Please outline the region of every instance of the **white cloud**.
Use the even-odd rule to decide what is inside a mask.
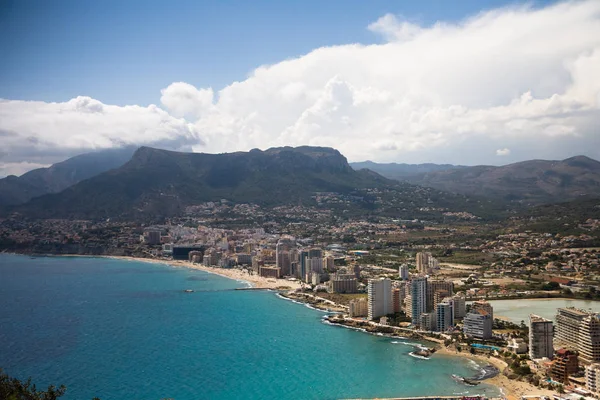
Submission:
[[[50,166],[50,164],[45,164],[25,162],[18,162],[16,163],[7,163],[1,164],[0,169],[0,177],[6,176],[13,175],[19,176],[31,170],[39,168],[45,168]]]
[[[506,156],[510,155],[511,152],[510,149],[506,148],[502,148],[504,149],[500,149],[496,150],[496,155],[499,156]]]
[[[183,82],[176,82],[161,90],[161,103],[174,115],[180,117],[186,116],[191,117],[200,117],[212,106],[213,100],[213,92],[212,88],[204,89],[198,89],[191,85]]]
[[[15,167],[29,163],[33,166],[49,164],[86,151],[132,145],[152,145],[181,149],[200,144],[202,140],[194,125],[182,119],[175,118],[163,110],[153,105],[147,107],[106,105],[88,97],[78,97],[63,103],[48,103],[36,101],[22,101],[0,100],[0,137],[2,144],[0,151],[0,168],[8,168],[12,171],[19,171],[23,168]]]
[[[196,150],[215,152],[233,151],[284,145],[319,145],[336,147],[351,160],[415,162],[489,163],[488,155],[507,147],[514,151],[505,160],[532,158],[560,158],[582,153],[600,158],[600,20],[600,1],[589,0],[562,3],[538,9],[526,6],[503,8],[475,15],[459,23],[440,22],[430,26],[420,26],[387,14],[367,28],[383,36],[385,43],[372,45],[355,44],[320,48],[300,57],[257,68],[243,81],[235,82],[216,93],[181,82],[173,83],[162,91],[161,103],[173,116],[158,107],[115,107],[87,98],[79,98],[66,103],[0,101],[0,132],[17,132],[18,136],[7,136],[10,146],[45,149],[110,147],[121,143],[167,143],[193,145]],[[192,123],[174,117],[184,116]]]

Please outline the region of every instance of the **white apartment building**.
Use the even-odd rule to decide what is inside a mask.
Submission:
[[[600,362],[600,319],[599,314],[578,309],[571,307],[566,308],[560,308],[557,310],[555,340],[555,344],[574,350],[579,352],[579,360],[582,364],[587,365]]]
[[[411,282],[411,291],[410,295],[411,299],[410,303],[411,311],[411,321],[413,325],[420,325],[420,315],[427,311],[427,277],[416,277]]]
[[[587,389],[594,393],[600,393],[600,364],[595,363],[585,367],[585,375],[586,385]]]
[[[363,298],[358,299],[354,299],[349,302],[349,317],[363,317],[368,315],[369,308],[367,299]]]
[[[408,280],[409,278],[409,269],[408,265],[404,264],[402,264],[399,268],[399,278],[403,280]]]
[[[370,279],[368,282],[368,318],[372,320],[378,317],[393,313],[392,291],[391,280],[387,278],[382,278],[378,279]]]
[[[466,315],[466,301],[465,297],[458,295],[456,295],[452,297],[453,304],[454,318],[463,319]]]
[[[452,299],[448,298],[439,303],[436,307],[437,327],[437,331],[445,332],[451,327],[453,326],[454,315],[453,308]]]
[[[480,339],[490,339],[492,336],[492,322],[491,315],[487,311],[480,309],[475,310],[471,310],[465,317],[463,323],[464,327],[463,328],[464,333],[468,336]]]
[[[553,358],[554,353],[553,340],[554,335],[553,322],[536,315],[530,313],[529,318],[529,355],[531,359],[539,359],[544,357],[549,359]]]

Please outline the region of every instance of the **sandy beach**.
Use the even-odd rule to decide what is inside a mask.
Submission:
[[[452,351],[444,347],[439,350],[434,354],[441,355],[458,356],[479,362],[488,363],[497,368],[501,372],[496,376],[486,380],[483,382],[499,387],[502,391],[508,400],[519,399],[524,395],[530,395],[551,396],[556,392],[546,389],[542,389],[523,381],[511,380],[501,373],[508,365],[503,361],[494,357],[490,357],[479,355],[474,355],[469,353]]]
[[[146,258],[140,258],[120,256],[110,256],[107,258],[113,258],[123,260],[128,260],[164,264],[179,268],[187,268],[199,270],[225,277],[231,279],[247,282],[251,287],[269,289],[279,289],[283,288],[292,289],[296,289],[301,287],[300,281],[291,281],[284,279],[265,278],[257,275],[250,274],[245,270],[234,268],[227,268],[211,267],[182,260],[166,260]]]

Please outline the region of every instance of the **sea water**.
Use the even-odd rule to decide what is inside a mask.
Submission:
[[[30,377],[40,388],[51,384],[68,386],[64,399],[149,399],[172,398],[178,400],[207,399],[322,399],[464,394],[498,394],[498,388],[483,384],[473,388],[454,381],[450,374],[477,376],[477,366],[460,358],[436,355],[427,360],[410,357],[416,341],[381,337],[323,323],[323,313],[277,297],[275,293],[266,291],[236,291],[243,283],[200,271],[157,264],[101,258],[67,257],[36,257],[0,255],[0,368],[10,375],[23,379]]]

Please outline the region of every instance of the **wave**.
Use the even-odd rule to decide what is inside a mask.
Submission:
[[[422,356],[415,354],[413,352],[409,352],[411,353],[408,353],[410,357],[411,356],[415,358],[426,360],[430,360],[428,359],[430,358]]]
[[[308,308],[317,311],[328,314],[336,313],[335,312],[324,310],[314,307],[307,303],[302,302],[297,300],[286,297],[277,292],[276,296],[282,299],[293,302],[293,303],[303,305]]]

